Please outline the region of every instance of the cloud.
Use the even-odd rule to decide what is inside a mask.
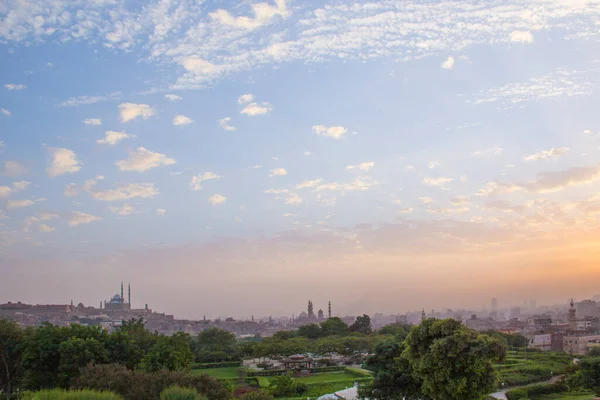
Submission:
[[[28,188],[31,183],[32,182],[24,181],[16,181],[14,182],[13,183],[13,187],[18,190],[24,190]]]
[[[167,211],[166,209],[161,208],[157,208],[155,211],[156,215],[162,217],[166,215]]]
[[[208,198],[208,201],[213,205],[218,205],[223,203],[226,201],[226,197],[219,194],[214,194]]]
[[[134,138],[136,137],[136,135],[130,134],[126,134],[125,132],[109,131],[105,131],[105,135],[103,139],[100,139],[96,140],[96,143],[101,144],[114,145],[125,139]]]
[[[109,208],[114,214],[122,216],[128,215],[134,212],[135,211],[133,207],[129,204],[125,204],[121,207],[117,207],[109,206]]]
[[[167,157],[163,154],[148,150],[143,147],[139,147],[134,151],[129,152],[129,158],[115,162],[121,171],[132,171],[143,172],[156,167],[175,164],[175,160]]]
[[[231,120],[231,118],[230,117],[226,117],[222,119],[221,119],[218,121],[221,128],[225,130],[226,131],[234,131],[238,128],[232,127],[234,126],[229,125],[229,123]]]
[[[0,186],[0,199],[8,196],[14,189],[8,186]]]
[[[264,191],[265,194],[270,194],[275,195],[275,200],[283,200],[286,204],[293,205],[298,205],[302,203],[302,199],[296,193],[291,191],[287,189],[269,189]]]
[[[270,170],[269,177],[282,176],[288,175],[287,174],[287,170],[284,168],[278,168]]]
[[[310,156],[313,154],[309,151],[306,151],[302,154],[305,156]]]
[[[85,119],[81,122],[87,125],[100,125],[102,124],[102,120],[99,118],[87,118],[89,119]]]
[[[296,185],[296,189],[311,188],[318,186],[322,181],[322,179],[317,179],[313,180],[306,180]]]
[[[493,147],[476,151],[471,153],[472,158],[473,157],[479,157],[494,156],[501,155],[503,151],[503,148],[496,146]]]
[[[529,31],[513,31],[510,35],[510,41],[514,43],[525,43],[530,44],[534,42],[534,38],[532,33]]]
[[[341,126],[335,126],[327,127],[323,125],[313,125],[312,129],[314,133],[320,136],[330,137],[334,139],[338,140],[342,139],[347,132],[347,129]]]
[[[23,90],[27,88],[27,86],[22,84],[5,84],[4,86],[10,91],[16,91]]]
[[[126,123],[140,117],[144,119],[147,119],[153,116],[156,112],[153,108],[146,104],[125,103],[121,103],[119,106],[120,116],[121,122]]]
[[[434,202],[434,200],[432,198],[428,197],[419,197],[418,200],[419,200],[424,204],[429,204]]]
[[[259,104],[255,102],[251,102],[253,103],[248,104],[242,109],[240,113],[245,115],[252,116],[263,115],[267,113],[272,109],[271,105],[267,102],[263,102],[262,104]]]
[[[190,184],[191,189],[195,191],[202,189],[202,182],[209,180],[216,180],[222,178],[221,176],[217,175],[212,172],[206,172],[193,177],[192,178]]]
[[[244,104],[252,102],[254,100],[254,96],[255,95],[247,93],[249,94],[244,94],[238,97],[237,102],[239,104]]]
[[[27,173],[28,169],[22,164],[16,161],[6,160],[4,164],[3,172],[2,173],[4,176],[11,177],[22,175]]]
[[[71,227],[75,227],[82,224],[86,224],[97,221],[101,220],[102,218],[81,212],[75,211],[76,212],[72,212],[72,216],[71,217],[68,221],[68,223]]]
[[[190,118],[184,115],[176,115],[173,119],[172,121],[173,125],[180,126],[184,126],[193,123],[194,121]]]
[[[39,219],[43,221],[54,219],[59,217],[59,215],[55,213],[46,211],[39,213]]]
[[[139,197],[142,198],[151,198],[160,194],[159,190],[155,187],[153,183],[135,183],[125,184],[121,183],[116,185],[114,189],[102,191],[91,191],[90,194],[93,199],[103,201],[111,201],[126,200]]]
[[[400,214],[409,214],[413,212],[415,210],[412,208],[403,208],[396,211]]]
[[[459,207],[455,208],[429,208],[426,210],[428,213],[435,214],[460,214],[469,211],[469,207]]]
[[[228,11],[223,9],[219,9],[209,14],[212,19],[218,21],[220,24],[239,29],[250,30],[260,27],[266,24],[274,17],[279,15],[283,18],[287,17],[290,14],[285,5],[286,0],[275,0],[275,5],[274,7],[265,2],[252,4],[251,8],[255,18],[251,18],[246,16],[234,17]]]
[[[490,210],[500,211],[506,213],[520,212],[524,211],[527,207],[520,205],[515,205],[504,201],[498,200],[493,201],[488,201],[487,203],[483,204],[483,208]]]
[[[454,180],[451,178],[444,177],[436,178],[426,177],[423,179],[423,183],[427,185],[433,186],[437,186],[443,188],[444,184],[452,182]]]
[[[63,193],[65,197],[73,197],[78,195],[79,193],[79,191],[76,184],[74,183],[71,183],[67,184]]]
[[[520,185],[524,188],[529,191],[537,193],[548,193],[560,191],[568,187],[588,184],[596,181],[600,179],[600,166],[593,167],[576,167],[561,171],[553,171],[540,173],[535,181]]]
[[[557,159],[562,156],[568,154],[570,148],[564,147],[559,148],[553,148],[549,150],[545,150],[534,154],[529,155],[523,158],[524,161],[536,161],[549,158],[553,159]]]
[[[428,164],[428,168],[430,169],[434,169],[440,165],[439,161],[430,161]]]
[[[316,187],[315,192],[328,191],[337,191],[341,192],[352,191],[367,191],[372,187],[379,184],[373,180],[369,177],[358,177],[353,181],[349,183],[343,183],[333,182],[320,185]]]
[[[452,198],[451,202],[453,206],[464,206],[470,204],[471,202],[469,198],[465,196],[457,196]]]
[[[49,233],[55,231],[55,228],[50,226],[46,224],[41,224],[39,225],[38,226],[38,232],[47,233]]]
[[[368,171],[375,166],[375,162],[371,162],[363,162],[358,165],[348,165],[345,170],[349,170],[358,169],[362,171]]]
[[[455,63],[455,60],[453,56],[449,56],[441,65],[442,68],[445,69],[452,69]]]
[[[7,209],[10,209],[28,207],[34,205],[35,203],[34,201],[27,199],[25,200],[8,200],[6,205]]]
[[[62,102],[57,105],[59,107],[77,107],[83,105],[95,104],[101,102],[111,100],[116,100],[120,98],[121,94],[120,92],[114,92],[107,95],[93,96],[86,96],[72,97]]]
[[[174,94],[165,94],[164,96],[167,100],[172,101],[182,100],[182,97],[179,96]]]
[[[8,110],[3,108],[0,108],[0,112],[4,115],[8,117],[9,117],[13,114]]]
[[[502,194],[506,194],[521,190],[523,189],[520,185],[507,183],[493,182],[488,182],[474,194],[477,196],[493,196]]]
[[[64,148],[50,148],[49,151],[51,155],[52,159],[50,166],[46,170],[47,174],[51,177],[55,177],[63,174],[70,173],[70,174],[78,172],[81,168],[81,162],[77,158],[75,153],[71,150]]]

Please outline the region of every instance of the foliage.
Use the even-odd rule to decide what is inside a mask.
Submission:
[[[499,332],[493,330],[483,331],[482,333],[492,337],[495,337],[501,340],[505,343],[507,347],[512,348],[520,348],[527,347],[529,343],[528,339],[524,336],[516,333],[514,334]]]
[[[184,388],[177,386],[171,386],[161,392],[160,396],[160,400],[201,400],[205,398],[200,395],[196,389],[192,388]]]
[[[414,373],[423,382],[422,387],[423,394],[436,399],[460,399],[464,400],[477,399],[492,391],[496,385],[497,375],[493,364],[503,360],[506,354],[506,349],[503,343],[496,338],[492,338],[469,329],[454,319],[437,320],[433,319],[428,319],[412,329],[405,341],[405,348],[402,355],[408,362]]]
[[[599,357],[600,355],[600,347],[592,347],[588,352],[587,356],[590,357]]]
[[[194,363],[190,366],[195,369],[210,369],[223,368],[240,367],[242,362],[238,361],[232,361],[230,362],[224,362],[202,363]]]
[[[59,371],[61,382],[64,387],[68,387],[71,380],[79,375],[79,370],[89,364],[104,363],[108,362],[107,353],[103,344],[99,340],[92,338],[82,339],[73,337],[60,344],[59,349],[60,358],[59,367]]]
[[[14,322],[6,319],[0,319],[0,391],[6,394],[6,398],[10,400],[13,388],[17,388],[23,374],[22,363],[22,356],[23,348],[22,344],[23,336],[23,332],[19,326]]]
[[[323,336],[339,335],[343,335],[348,332],[348,328],[347,324],[342,321],[339,317],[332,317],[321,323],[322,333]]]
[[[154,372],[162,369],[166,369],[170,371],[176,371],[189,369],[193,356],[190,348],[189,339],[189,335],[182,332],[178,332],[171,337],[165,336],[160,336],[155,344],[151,347],[149,351],[143,359],[142,362],[146,370]]]
[[[294,381],[290,376],[291,375],[281,375],[274,378],[271,382],[272,389],[272,393],[277,397],[293,397],[296,393],[296,385]]]
[[[252,391],[245,394],[241,397],[240,396],[240,400],[272,400],[274,399],[272,395],[268,392],[263,390],[255,390],[257,391]]]
[[[396,341],[403,341],[409,333],[411,326],[405,324],[396,323],[387,325],[378,330],[376,333],[380,335],[388,335],[393,336]]]
[[[355,321],[349,328],[350,331],[354,332],[358,332],[362,333],[366,335],[372,333],[371,320],[369,316],[365,314],[364,315],[357,317]]]
[[[299,327],[298,331],[298,335],[309,339],[316,339],[320,337],[322,332],[320,325],[316,324],[307,324],[309,325],[304,325]]]
[[[212,362],[230,361],[239,359],[239,351],[236,338],[233,333],[215,327],[211,327],[201,332],[193,342],[192,346],[196,361],[205,363]]]
[[[23,400],[122,400],[122,397],[109,392],[99,392],[87,390],[66,391],[61,389],[54,389],[52,390],[47,390],[36,392],[26,392],[23,396]]]
[[[554,383],[550,384],[540,384],[536,385],[528,386],[521,388],[510,390],[506,393],[507,400],[520,400],[524,398],[536,398],[542,395],[559,393],[563,393],[568,391],[568,387],[562,383]]]
[[[592,358],[585,358],[580,361],[580,365],[583,384],[584,387],[589,389],[593,391],[596,395],[600,396],[600,357],[594,357]]]

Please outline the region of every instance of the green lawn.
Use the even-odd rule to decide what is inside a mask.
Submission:
[[[218,368],[200,369],[196,369],[192,370],[193,373],[198,374],[206,373],[206,374],[217,379],[229,379],[238,377],[238,372],[237,374],[238,367],[229,367],[227,368]]]
[[[351,380],[358,379],[354,375],[347,373],[343,371],[338,371],[340,372],[335,372],[315,374],[305,377],[293,378],[302,382],[307,383],[312,383],[332,381]]]
[[[541,400],[592,400],[595,398],[593,394],[584,395],[562,394],[556,394],[552,395],[548,395],[541,397],[538,398]]]

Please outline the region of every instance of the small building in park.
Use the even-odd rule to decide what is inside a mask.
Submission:
[[[285,370],[310,370],[312,365],[313,359],[304,355],[296,354],[282,360],[281,362],[283,365]]]

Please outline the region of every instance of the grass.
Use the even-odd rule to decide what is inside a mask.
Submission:
[[[539,382],[547,381],[553,376],[561,375],[572,361],[568,355],[563,353],[549,352],[528,352],[526,361],[522,351],[510,351],[505,362],[496,366],[499,373],[499,381],[505,383],[505,387],[510,387],[521,386]]]
[[[551,395],[546,395],[537,399],[541,400],[592,400],[596,397],[595,396],[591,394],[555,394]]]
[[[238,377],[238,367],[228,367],[226,368],[220,368],[198,369],[193,369],[192,372],[196,374],[200,374],[205,373],[210,376],[217,379],[232,379]]]

